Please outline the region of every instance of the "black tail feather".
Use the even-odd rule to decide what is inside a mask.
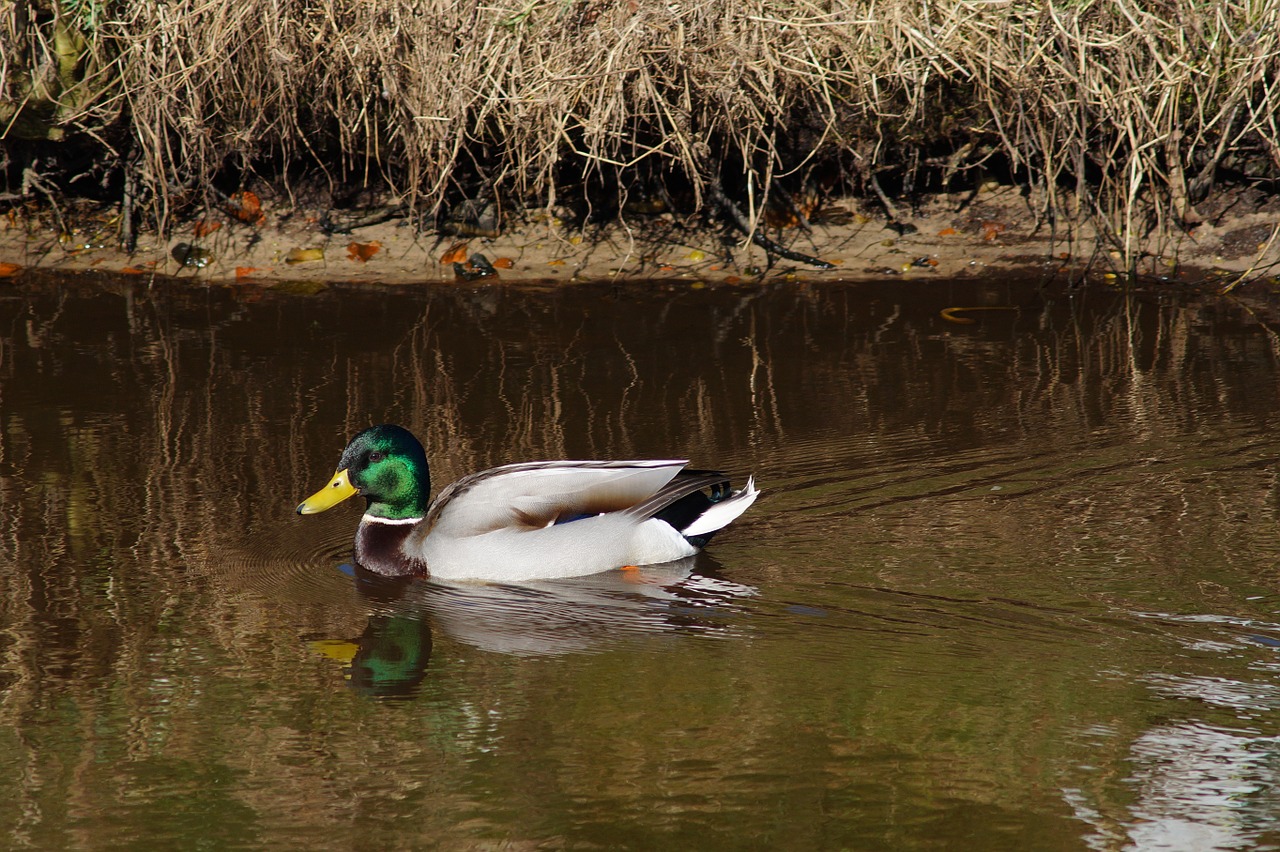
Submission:
[[[731,494],[729,479],[722,472],[703,470],[685,470],[680,473],[667,488],[674,486],[679,490],[687,492],[656,512],[651,516],[669,524],[678,531],[687,527],[703,514],[709,506]],[[702,548],[710,541],[715,531],[685,538],[695,547]]]

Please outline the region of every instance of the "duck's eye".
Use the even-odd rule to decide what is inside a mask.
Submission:
[[[385,452],[375,450],[370,452],[368,458],[370,463],[377,463],[383,461],[385,458]]]

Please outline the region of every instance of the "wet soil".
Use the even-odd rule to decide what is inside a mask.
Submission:
[[[120,250],[116,210],[13,210],[0,219],[0,274],[15,275],[29,268],[177,276],[217,283],[312,286],[338,281],[398,284],[451,283],[489,276],[503,281],[549,283],[609,280],[665,280],[729,284],[774,278],[839,281],[950,278],[1004,271],[1107,280],[1125,276],[1124,253],[1089,225],[1073,228],[1046,220],[1019,188],[992,185],[976,193],[935,196],[890,218],[880,204],[851,198],[826,204],[806,220],[770,221],[763,232],[783,246],[828,264],[830,268],[771,256],[734,228],[674,214],[639,215],[601,225],[581,224],[567,211],[508,217],[499,234],[471,235],[422,231],[403,215],[335,232],[324,210],[295,206],[287,196],[261,198],[261,212],[249,223],[224,209],[176,226],[167,240],[144,233],[131,254]],[[1167,237],[1149,235],[1132,248],[1139,276],[1176,283],[1271,281],[1280,265],[1280,198],[1245,189],[1224,193],[1198,209],[1205,221]]]

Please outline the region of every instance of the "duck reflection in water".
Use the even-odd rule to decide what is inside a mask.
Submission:
[[[736,600],[757,594],[756,588],[719,578],[714,561],[703,555],[664,564],[563,580],[530,582],[517,585],[453,583],[410,577],[387,577],[347,563],[338,568],[350,576],[370,611],[366,627],[354,643],[327,642],[316,645],[323,653],[347,663],[350,687],[364,694],[380,697],[412,697],[424,679],[433,646],[433,630],[452,640],[489,652],[523,656],[586,653],[602,650],[618,642],[675,633],[730,636],[738,633]]]

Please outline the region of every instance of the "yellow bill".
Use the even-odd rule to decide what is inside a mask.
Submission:
[[[296,510],[298,514],[310,514],[322,512],[351,496],[357,493],[356,488],[350,484],[347,469],[336,472],[330,483],[299,504]]]

